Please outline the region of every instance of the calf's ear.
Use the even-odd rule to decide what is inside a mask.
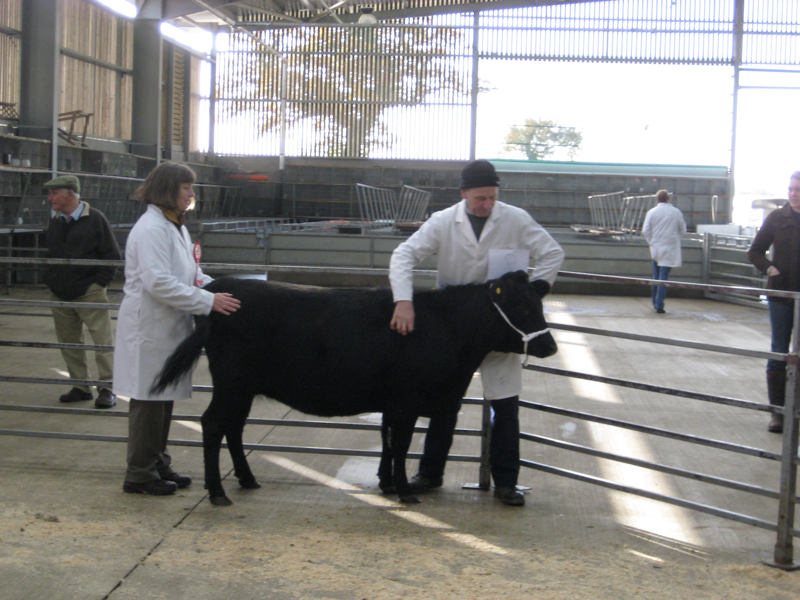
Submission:
[[[545,280],[536,280],[530,283],[530,284],[534,291],[543,299],[550,291],[551,287],[549,283]]]

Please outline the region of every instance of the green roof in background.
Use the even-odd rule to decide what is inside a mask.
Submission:
[[[539,161],[496,159],[488,159],[499,172],[527,172],[610,175],[634,175],[684,177],[701,177],[728,178],[728,166],[692,165],[636,164],[563,161]]]

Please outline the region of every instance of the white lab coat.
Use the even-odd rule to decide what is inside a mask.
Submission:
[[[643,234],[649,245],[652,259],[661,267],[680,267],[682,263],[681,242],[681,235],[685,234],[687,230],[686,224],[682,213],[679,209],[668,202],[660,202],[657,206],[649,210],[646,215],[643,227]]]
[[[466,200],[436,213],[412,236],[394,250],[390,263],[390,281],[395,301],[413,300],[413,268],[433,254],[437,253],[437,287],[486,282],[488,273],[488,257],[490,249],[528,249],[535,266],[531,279],[543,279],[553,284],[564,259],[564,250],[525,210],[500,202],[495,204],[485,224],[479,242],[476,238],[466,212]],[[485,398],[491,400],[517,396],[521,391],[521,359],[519,355],[493,352],[486,357],[480,368]]]
[[[155,376],[161,369],[165,361],[181,341],[193,331],[193,314],[210,314],[215,294],[201,289],[195,283],[196,277],[202,286],[213,280],[200,270],[194,259],[191,239],[185,227],[177,228],[157,206],[149,205],[130,232],[126,243],[124,297],[119,311],[115,339],[113,393],[140,400],[181,400],[191,397],[191,377],[187,377],[158,396],[150,396],[149,391]]]

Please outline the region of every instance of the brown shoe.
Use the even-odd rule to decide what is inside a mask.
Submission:
[[[105,409],[110,408],[116,405],[116,395],[111,392],[108,388],[102,388],[95,402],[95,407],[101,409]]]
[[[60,402],[67,403],[90,400],[93,398],[91,392],[86,392],[77,388],[72,388],[69,392],[60,396]]]

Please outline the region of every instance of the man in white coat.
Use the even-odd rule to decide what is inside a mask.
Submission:
[[[467,163],[461,174],[461,202],[433,214],[419,230],[393,252],[390,264],[390,280],[396,305],[390,327],[404,336],[414,331],[413,284],[413,268],[433,254],[437,254],[437,287],[487,282],[490,250],[528,250],[535,266],[531,279],[542,279],[552,285],[564,260],[564,252],[560,246],[525,210],[497,201],[499,194],[499,179],[492,164],[483,159]],[[515,354],[491,353],[482,363],[480,370],[485,399],[491,401],[494,415],[491,434],[490,461],[496,496],[506,505],[524,506],[524,495],[516,488],[519,469],[519,432],[518,399],[522,383],[521,357]],[[418,473],[410,482],[415,493],[421,493],[442,486],[445,465],[457,419],[457,409],[453,414],[432,418],[425,441],[425,448]]]
[[[665,190],[661,190],[656,193],[657,205],[647,212],[643,227],[643,234],[650,247],[650,251],[653,262],[653,279],[667,281],[672,267],[678,267],[682,266],[681,241],[681,236],[686,233],[687,229],[682,212],[669,202],[670,194]],[[652,286],[652,303],[657,313],[665,314],[664,304],[667,290],[666,286]]]

